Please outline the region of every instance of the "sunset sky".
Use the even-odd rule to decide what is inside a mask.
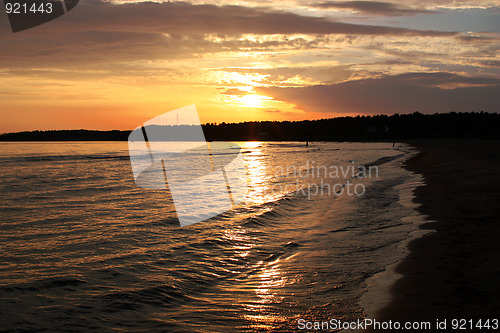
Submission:
[[[58,19],[26,31],[12,33],[5,10],[0,15],[0,132],[44,129],[132,129],[151,118],[171,110],[196,103],[202,122],[236,122],[254,120],[296,120],[325,118],[339,116],[422,112],[477,111],[500,112],[500,6],[498,0],[476,0],[322,1],[296,0],[273,1],[261,0],[237,1],[219,0],[175,2],[162,2],[81,0],[77,7]]]

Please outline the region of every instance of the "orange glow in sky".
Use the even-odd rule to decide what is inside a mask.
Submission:
[[[498,112],[500,88],[499,46],[500,30],[494,23],[500,19],[498,3],[486,0],[440,1],[438,7],[434,1],[386,0],[393,5],[367,6],[365,2],[313,1],[286,0],[275,4],[252,0],[240,3],[208,0],[183,2],[103,1],[82,2],[65,16],[20,33],[12,33],[6,15],[0,15],[0,133],[27,130],[68,129],[131,129],[153,117],[184,106],[196,104],[202,123],[316,119],[340,116],[421,112],[477,111]]]

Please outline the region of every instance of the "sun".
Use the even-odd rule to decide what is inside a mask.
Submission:
[[[242,97],[241,96],[242,104],[243,104],[247,107],[260,107],[262,103],[262,102],[265,98],[266,97],[254,94],[249,94],[251,95],[246,95]]]

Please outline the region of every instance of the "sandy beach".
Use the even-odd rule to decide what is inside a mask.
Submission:
[[[421,225],[421,229],[436,231],[409,243],[409,255],[396,268],[396,272],[403,275],[391,288],[392,301],[377,313],[377,321],[429,321],[434,323],[438,320],[450,319],[483,320],[497,318],[500,311],[500,289],[497,279],[500,272],[500,263],[497,256],[500,248],[498,219],[500,215],[500,176],[498,172],[500,157],[500,141],[463,140],[416,142],[411,143],[421,152],[406,162],[408,170],[424,175],[426,186],[419,187],[416,191],[416,201],[421,205],[419,210],[428,217],[429,223]]]

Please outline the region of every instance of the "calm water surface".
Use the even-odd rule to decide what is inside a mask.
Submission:
[[[0,328],[4,331],[51,331],[213,332],[291,331],[295,329],[299,318],[325,320],[336,318],[345,320],[362,318],[363,310],[357,303],[365,288],[365,280],[402,256],[399,244],[413,227],[401,221],[408,212],[398,202],[398,193],[394,187],[413,177],[399,165],[409,155],[409,148],[394,149],[388,143],[314,143],[307,147],[302,143],[241,143],[250,191],[244,202],[232,210],[206,221],[180,229],[171,199],[165,191],[141,189],[134,183],[126,142],[2,143],[0,149]],[[317,184],[321,182],[323,187],[347,184],[362,184],[366,192],[360,196],[343,194],[302,192],[290,190],[298,186]],[[348,175],[335,178],[328,175],[300,177],[297,172],[320,167],[340,167],[350,171]],[[379,174],[363,178],[359,177],[359,166],[377,166]]]

